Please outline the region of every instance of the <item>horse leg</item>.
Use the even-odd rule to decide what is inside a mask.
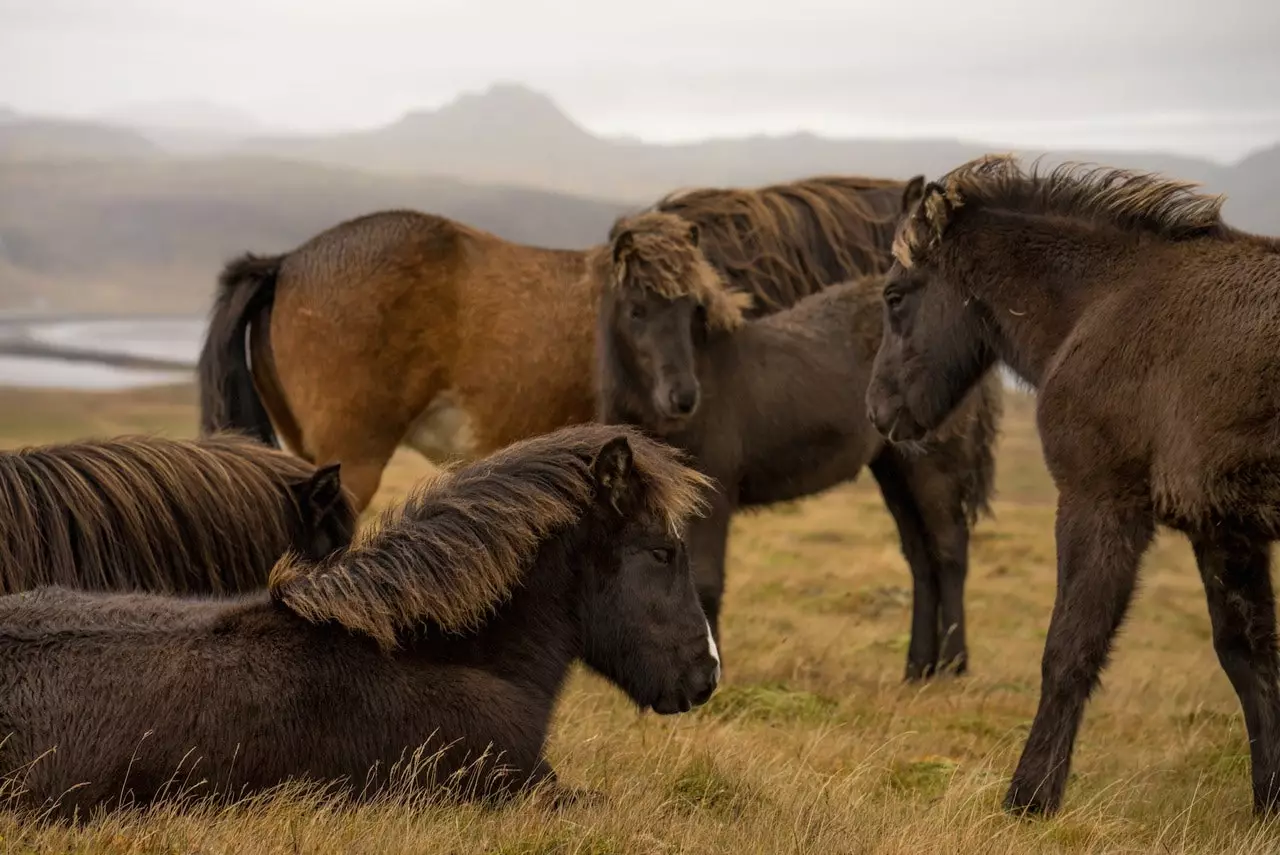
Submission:
[[[1036,717],[1004,801],[1009,811],[1048,815],[1059,809],[1067,780],[1072,751],[1085,706],[1109,657],[1114,636],[1125,616],[1133,593],[1141,558],[1152,538],[1155,528],[1150,510],[1141,500],[1128,503],[1109,497],[1079,496],[1065,489],[1060,491],[1056,524],[1058,579],[1055,602],[1042,661],[1042,686]]]
[[[1269,541],[1251,538],[1225,528],[1209,527],[1191,538],[1208,602],[1215,649],[1221,665],[1237,693],[1244,714],[1250,746],[1255,813],[1264,814],[1280,811],[1280,672],[1277,661],[1277,632],[1274,595],[1270,573]]]
[[[940,593],[939,619],[941,636],[938,669],[960,675],[968,671],[967,638],[964,603],[969,551],[969,528],[958,484],[955,479],[931,464],[929,458],[924,458],[913,464],[911,481],[916,502],[923,522],[928,558],[933,566]]]
[[[706,516],[697,520],[691,525],[688,538],[691,564],[697,593],[713,637],[718,644],[720,639],[718,623],[725,580],[725,561],[729,528],[732,515],[732,507],[720,491],[716,490],[711,499],[711,508]]]
[[[307,457],[320,467],[335,462],[340,464],[339,476],[344,487],[349,491],[357,514],[366,509],[379,488],[382,474],[396,448],[395,442],[381,441],[371,433],[361,433],[362,425],[344,425],[328,423],[316,426],[306,437],[304,446]]]
[[[906,680],[913,681],[931,677],[936,669],[939,647],[938,631],[939,581],[930,557],[924,523],[909,484],[903,459],[895,450],[886,447],[869,466],[898,530],[902,553],[907,561],[913,578],[912,619],[905,675]]]

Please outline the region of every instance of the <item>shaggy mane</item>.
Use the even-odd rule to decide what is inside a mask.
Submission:
[[[577,521],[595,499],[596,484],[591,464],[608,441],[624,435],[629,442],[643,507],[679,533],[690,516],[704,511],[709,479],[684,465],[675,451],[629,427],[582,424],[518,442],[486,458],[441,474],[414,491],[401,506],[388,510],[356,537],[349,549],[312,566],[293,555],[285,557],[273,569],[269,585],[274,600],[310,622],[333,621],[374,638],[385,650],[396,646],[397,633],[428,622],[449,633],[475,630],[522,582],[543,542]]]
[[[591,266],[603,283],[617,287],[633,265],[644,285],[671,299],[692,295],[707,309],[709,323],[719,329],[733,329],[754,312],[765,312],[787,306],[829,284],[886,270],[890,262],[889,252],[906,182],[855,176],[823,176],[753,189],[704,188],[670,193],[644,212],[619,218],[611,229],[607,246],[597,250]],[[696,247],[690,235],[696,227],[698,237]]]
[[[1175,242],[1226,230],[1220,212],[1226,197],[1195,192],[1198,183],[1169,179],[1159,174],[1073,162],[1064,163],[1045,173],[1039,172],[1039,159],[1025,172],[1013,155],[984,155],[959,166],[942,177],[924,197],[916,213],[903,221],[893,245],[893,254],[906,268],[911,266],[922,251],[938,242],[952,218],[964,211],[985,208],[1070,217],[1130,231],[1146,232]]]
[[[288,488],[313,476],[313,467],[303,460],[242,436],[222,435],[194,441],[135,436],[27,448],[0,453],[0,595],[41,586],[185,593],[203,586],[217,593],[260,588],[266,571],[290,544],[291,534],[280,509],[293,500]]]

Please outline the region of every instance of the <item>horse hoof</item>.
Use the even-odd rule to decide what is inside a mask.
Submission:
[[[908,662],[904,676],[904,681],[908,683],[915,683],[928,680],[935,676],[936,672],[936,666],[934,662],[922,663]]]
[[[569,807],[589,807],[602,804],[608,800],[604,793],[593,789],[569,787],[562,785],[556,785],[543,791],[540,795],[539,801],[543,802],[546,806],[554,810],[563,809]]]
[[[1055,813],[1058,806],[1031,790],[1032,795],[1025,797],[1021,794],[1029,791],[1014,784],[1010,788],[1003,802],[1003,807],[1006,812],[1018,817],[1031,819],[1048,817]]]

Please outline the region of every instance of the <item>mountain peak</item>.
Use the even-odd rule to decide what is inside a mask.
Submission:
[[[492,132],[516,133],[520,138],[565,141],[592,137],[576,123],[546,94],[516,83],[498,82],[481,91],[466,92],[437,109],[410,112],[397,125],[398,129],[418,135],[465,138],[473,138]]]

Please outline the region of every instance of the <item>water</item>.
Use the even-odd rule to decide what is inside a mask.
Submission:
[[[95,391],[112,391],[188,382],[194,380],[190,372],[170,372],[125,368],[97,363],[64,361],[56,359],[0,356],[0,386]]]
[[[19,336],[68,351],[89,350],[123,355],[180,361],[195,366],[206,323],[201,318],[141,318],[134,319],[31,321],[7,320],[0,329],[0,336]],[[92,362],[74,362],[46,357],[0,355],[0,386],[96,391],[113,391],[193,381],[193,371],[124,367]]]
[[[71,351],[80,350],[108,351],[119,354],[182,361],[194,367],[205,331],[205,320],[201,318],[161,318],[30,322],[6,321],[0,315],[0,338],[17,333],[39,342]],[[52,358],[0,355],[0,386],[103,391],[120,390],[194,381],[194,372],[122,367],[89,362],[70,362]],[[1001,372],[1006,388],[1027,392],[1031,390],[1002,365]]]
[[[70,350],[86,349],[187,362],[194,365],[197,359],[206,324],[202,318],[187,319],[107,320],[58,322],[26,327],[26,332],[31,339]]]

